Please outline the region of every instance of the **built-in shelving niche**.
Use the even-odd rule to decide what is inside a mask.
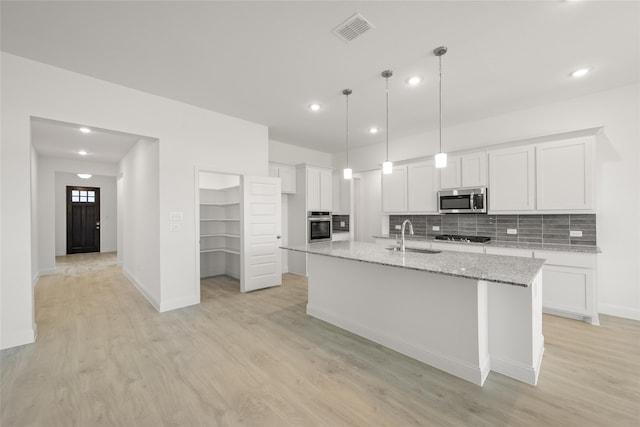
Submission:
[[[199,204],[200,250],[200,278],[222,275],[227,275],[240,280],[241,261],[240,257],[242,221],[240,182],[240,176],[205,172],[199,172],[199,192],[200,200]]]

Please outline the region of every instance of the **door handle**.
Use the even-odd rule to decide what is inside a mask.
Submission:
[[[278,239],[281,239],[281,236],[279,235],[278,234],[276,238]]]

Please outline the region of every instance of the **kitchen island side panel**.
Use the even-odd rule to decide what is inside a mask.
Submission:
[[[488,348],[487,283],[481,281],[444,275],[309,254],[308,275],[309,290],[307,314],[359,335],[478,385],[482,385],[490,370]]]

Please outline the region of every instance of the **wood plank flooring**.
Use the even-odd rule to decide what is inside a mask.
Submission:
[[[391,426],[640,426],[640,322],[602,315],[600,327],[551,316],[544,316],[545,353],[538,388],[492,373],[481,388],[306,315],[306,279],[285,274],[283,286],[241,295],[237,281],[223,276],[202,280],[202,304],[161,314],[152,307],[123,276],[112,253],[61,258],[58,274],[41,278],[36,289],[37,343],[1,351],[0,426],[13,426]]]

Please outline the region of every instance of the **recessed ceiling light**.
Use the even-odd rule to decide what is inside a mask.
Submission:
[[[82,156],[85,156],[89,153],[85,152],[87,151],[82,150],[78,151],[78,154]]]
[[[82,127],[78,129],[81,131],[79,132],[86,133],[90,133],[91,131],[92,130],[86,127]]]
[[[591,70],[590,66],[586,68],[582,68],[572,72],[570,75],[573,77],[582,77],[589,73]]]
[[[90,174],[86,174],[80,173],[76,175],[78,176],[78,177],[82,179],[88,179],[92,177],[92,175]]]
[[[422,81],[422,77],[420,76],[413,76],[408,79],[407,78],[407,83],[412,86],[416,86],[417,85]]]
[[[314,112],[316,112],[320,110],[320,105],[316,103],[314,103],[309,105],[309,109]]]
[[[373,134],[377,134],[379,130],[377,127],[372,127],[370,128],[369,129],[369,133]]]

